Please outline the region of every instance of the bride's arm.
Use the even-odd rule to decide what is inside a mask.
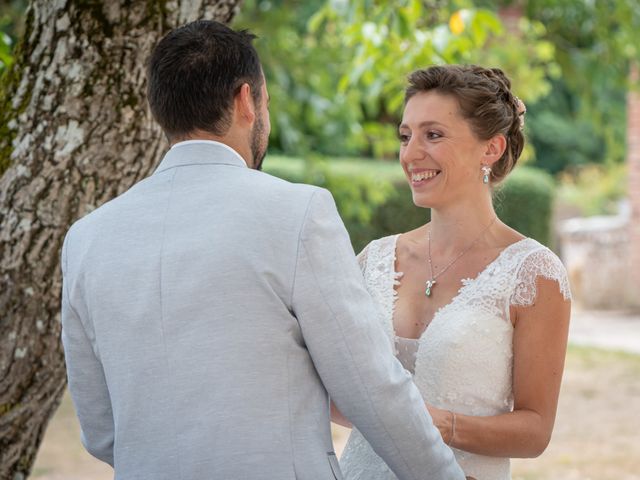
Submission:
[[[540,455],[548,445],[554,424],[566,350],[570,312],[570,301],[564,298],[555,281],[537,277],[537,295],[534,305],[527,307],[515,307],[515,322],[513,342],[513,378],[514,412],[495,416],[479,417],[455,414],[455,433],[453,413],[428,406],[429,410],[446,443],[458,449],[483,455],[505,457],[535,457]]]
[[[337,424],[349,428],[353,428],[351,423],[346,417],[345,418],[332,401],[331,400],[331,421]]]

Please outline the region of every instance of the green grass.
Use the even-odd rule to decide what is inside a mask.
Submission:
[[[640,366],[640,355],[626,351],[616,350],[612,350],[594,347],[570,344],[568,347],[568,354],[574,358],[587,363],[599,363],[609,361],[627,361],[631,363]]]
[[[570,345],[568,347],[567,357],[569,362],[574,362],[578,368],[589,370],[613,364],[624,364],[629,373],[640,375],[640,355],[624,351],[603,349],[587,346]]]

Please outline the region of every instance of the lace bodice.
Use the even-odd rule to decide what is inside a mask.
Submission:
[[[404,368],[412,374],[414,374],[419,344],[419,339],[408,338],[396,336],[395,339],[396,356]]]
[[[568,300],[571,294],[565,269],[556,255],[535,240],[526,238],[509,246],[474,279],[464,279],[458,293],[449,303],[438,310],[426,331],[418,341],[414,380],[426,401],[434,406],[464,414],[486,416],[509,412],[513,409],[513,395],[512,374],[513,352],[512,346],[513,328],[510,318],[510,306],[530,306],[536,301],[536,278],[542,277],[556,281],[563,297]],[[395,288],[401,280],[402,274],[394,270],[397,235],[373,241],[358,257],[367,287],[380,309],[380,320],[395,348],[393,321],[396,293]],[[375,454],[364,438],[354,428],[341,459],[345,479],[390,480],[396,477]],[[506,480],[511,478],[509,459],[476,455],[453,449],[456,457],[466,474],[481,480]]]

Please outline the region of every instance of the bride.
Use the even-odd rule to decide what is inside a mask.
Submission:
[[[524,104],[510,91],[510,82],[500,69],[448,65],[419,70],[410,75],[402,122],[399,127],[400,163],[411,186],[414,204],[431,210],[431,221],[417,230],[372,241],[358,257],[368,288],[380,307],[381,319],[404,367],[411,373],[445,442],[451,446],[465,474],[480,480],[510,480],[510,457],[534,457],[541,454],[549,442],[554,422],[566,348],[570,310],[570,292],[565,269],[551,250],[505,225],[497,217],[492,204],[492,187],[513,169],[523,149]],[[396,478],[357,430],[353,430],[340,462],[346,479],[386,480]],[[334,422],[349,424],[334,408]]]

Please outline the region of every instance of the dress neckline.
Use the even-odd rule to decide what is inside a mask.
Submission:
[[[506,246],[500,252],[495,258],[485,265],[483,269],[478,272],[474,278],[464,278],[460,280],[461,284],[456,294],[448,302],[437,309],[421,334],[418,338],[400,337],[420,342],[431,324],[438,318],[442,311],[457,303],[464,292],[470,285],[477,282],[492,266],[496,264],[502,259],[504,255],[514,247],[532,239],[529,237],[525,237]],[[400,278],[401,272],[396,272],[397,248],[397,240],[401,234],[396,234],[393,238],[392,244],[391,267],[391,271],[394,278]],[[391,310],[392,314],[390,321],[392,331],[394,336],[398,337],[395,328],[394,320],[395,318],[395,306],[398,299],[396,288],[399,283],[391,283],[392,295],[392,306]]]

